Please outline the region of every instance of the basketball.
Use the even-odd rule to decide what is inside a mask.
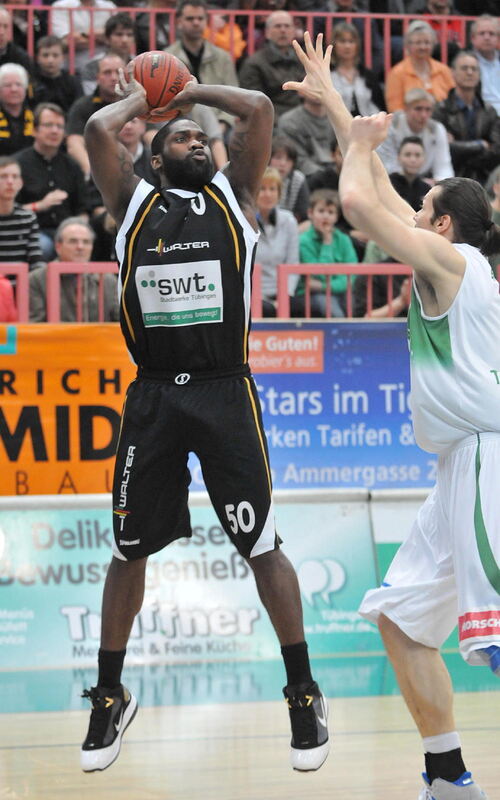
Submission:
[[[191,74],[185,65],[174,55],[161,51],[151,51],[138,55],[133,61],[134,68],[133,73],[135,79],[145,88],[147,100],[152,110],[165,106],[180,92],[191,78]],[[174,118],[182,113],[178,108],[160,116],[154,115],[154,121],[166,121]],[[150,115],[144,115],[143,119],[148,119]]]

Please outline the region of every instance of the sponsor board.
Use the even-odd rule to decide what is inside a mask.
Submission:
[[[99,646],[101,595],[111,553],[111,510],[102,508],[24,509],[0,511],[0,668],[74,666],[95,663]],[[149,558],[146,576],[146,591],[144,605],[135,620],[127,651],[128,664],[143,663],[271,659],[279,656],[279,646],[268,617],[258,599],[252,570],[227,539],[211,507],[196,506],[191,509],[193,538],[180,540]],[[284,540],[285,551],[297,569],[303,599],[305,628],[311,655],[380,650],[377,629],[357,615],[357,608],[366,588],[377,584],[374,554],[366,502],[281,504],[277,510],[278,531]]]

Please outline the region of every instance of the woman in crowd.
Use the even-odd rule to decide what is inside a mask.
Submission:
[[[270,166],[274,167],[279,172],[282,182],[282,186],[279,205],[283,209],[291,211],[299,223],[307,219],[309,192],[308,184],[304,174],[296,168],[297,150],[293,142],[287,138],[280,135],[273,138]]]
[[[388,72],[386,83],[386,99],[387,107],[390,112],[404,108],[404,98],[407,91],[414,88],[422,88],[433,96],[437,102],[445,99],[455,84],[450,68],[446,65],[432,58],[431,55],[437,40],[436,33],[426,21],[416,20],[410,23],[404,38],[405,49],[408,55]]]
[[[279,207],[282,182],[279,172],[274,167],[268,167],[264,173],[257,200],[257,218],[261,233],[258,241],[255,262],[261,265],[263,307],[262,316],[267,317],[276,317],[277,275],[278,265],[282,263],[299,263],[299,237],[297,221],[291,212]],[[292,276],[289,280],[289,294],[293,295],[299,276]]]
[[[367,116],[385,109],[385,104],[383,92],[373,73],[360,63],[361,45],[358,31],[352,24],[342,22],[334,27],[332,34],[333,51],[332,56],[332,83],[341,95],[346,106],[353,115]]]

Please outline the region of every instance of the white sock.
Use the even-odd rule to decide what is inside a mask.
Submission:
[[[434,753],[434,754],[447,752],[461,747],[460,737],[457,731],[453,731],[430,737],[423,737],[422,741],[424,749],[424,753]]]

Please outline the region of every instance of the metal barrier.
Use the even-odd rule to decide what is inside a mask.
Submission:
[[[26,262],[2,262],[0,265],[0,274],[8,276],[15,276],[16,280],[15,290],[14,288],[15,300],[18,317],[18,322],[29,322],[29,280],[28,282],[29,267]]]
[[[118,275],[118,266],[116,262],[91,262],[79,263],[54,261],[47,265],[46,301],[48,322],[60,322],[60,279],[62,274],[76,274],[76,296],[77,322],[82,322],[83,297],[82,274],[99,274],[98,301],[98,318],[100,322],[104,321],[104,275],[109,273]]]
[[[406,265],[391,263],[367,264],[282,264],[278,265],[277,278],[277,316],[281,318],[288,318],[290,314],[290,297],[288,293],[288,279],[291,274],[305,276],[305,318],[311,317],[310,282],[310,277],[314,275],[322,275],[326,276],[337,275],[364,275],[368,276],[367,283],[367,310],[368,316],[373,309],[373,277],[379,275],[387,275],[388,281],[387,302],[390,306],[393,299],[393,276],[398,275],[412,276],[412,268]],[[352,283],[348,279],[346,297],[347,317],[352,317]],[[330,281],[326,281],[326,288],[327,308],[331,308],[331,290]],[[388,316],[392,316],[390,308]]]
[[[313,35],[318,23],[324,26],[326,42],[330,42],[332,29],[338,19],[350,21],[357,19],[363,20],[364,64],[367,68],[373,66],[371,20],[380,21],[382,30],[384,73],[392,67],[391,50],[391,25],[398,22],[401,26],[401,35],[405,32],[410,22],[415,19],[428,21],[438,28],[438,38],[441,50],[441,60],[446,63],[448,50],[448,23],[457,23],[457,42],[461,48],[465,47],[467,40],[467,27],[476,18],[472,16],[453,15],[449,16],[427,14],[423,15],[411,14],[400,15],[372,13],[308,12],[291,12],[294,19]],[[271,12],[260,10],[208,9],[210,37],[215,37],[215,17],[223,14],[232,29],[236,23],[244,28],[247,45],[246,52],[249,56],[255,51],[256,35],[261,23]],[[34,30],[34,15],[41,12],[48,14],[48,32],[52,33],[52,14],[63,12],[69,14],[68,57],[70,72],[74,71],[75,55],[74,36],[74,14],[81,14],[83,8],[73,9],[54,9],[49,5],[14,5],[16,12],[27,11],[27,50],[32,57],[35,51]],[[156,49],[155,32],[157,14],[169,14],[170,44],[175,40],[175,9],[165,8],[118,7],[115,11],[128,12],[133,19],[139,14],[148,13],[151,18],[149,29],[150,38],[149,45],[151,50]],[[94,15],[106,13],[107,9],[91,7],[84,8],[90,16],[89,35],[89,55],[91,59],[100,47],[96,45]],[[234,37],[230,34],[230,50],[234,60]]]

